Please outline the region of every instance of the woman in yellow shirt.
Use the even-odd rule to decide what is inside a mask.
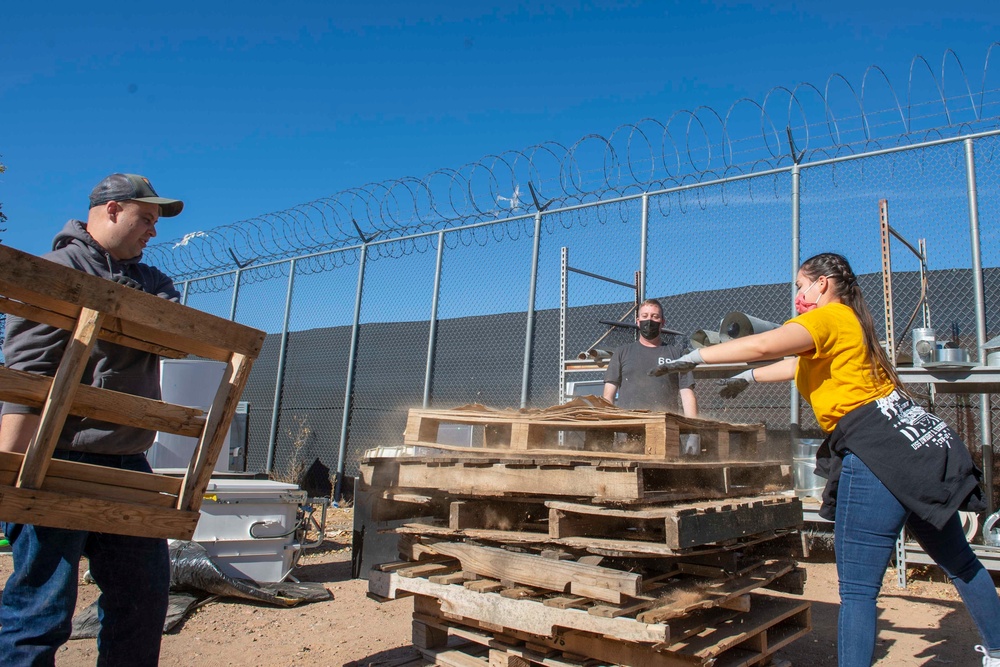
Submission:
[[[687,371],[701,363],[732,363],[784,358],[775,363],[744,372],[723,382],[722,397],[734,397],[752,383],[794,380],[828,436],[818,456],[818,473],[828,477],[821,516],[835,520],[835,546],[841,602],[838,627],[838,653],[840,667],[870,667],[873,658],[876,630],[876,600],[900,530],[904,525],[955,584],[984,641],[976,650],[983,655],[983,665],[1000,666],[1000,599],[990,576],[974,554],[963,534],[958,509],[983,509],[978,475],[967,449],[952,429],[909,398],[877,337],[873,321],[849,262],[839,254],[823,253],[806,260],[797,272],[796,316],[777,329],[694,351],[651,372],[655,374]]]

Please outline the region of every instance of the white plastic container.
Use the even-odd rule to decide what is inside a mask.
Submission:
[[[296,521],[298,506],[306,502],[307,494],[295,485],[275,481],[219,478],[210,480],[201,509],[201,517],[192,539],[204,546],[214,561],[226,575],[241,578],[248,578],[258,582],[279,582],[286,576],[300,547],[295,538]]]
[[[188,359],[161,359],[160,364],[160,380],[162,400],[168,403],[197,408],[207,412],[212,403],[226,368],[226,363],[210,360]],[[146,455],[152,468],[158,469],[187,468],[197,445],[196,438],[161,432],[157,432],[154,443]],[[228,432],[215,466],[215,471],[229,471],[230,434]]]

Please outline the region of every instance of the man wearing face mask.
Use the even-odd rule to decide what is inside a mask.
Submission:
[[[649,375],[650,371],[667,362],[681,357],[684,352],[682,345],[674,343],[664,344],[660,335],[664,320],[661,303],[653,299],[648,299],[640,305],[637,316],[640,336],[638,340],[615,350],[604,377],[604,398],[620,407],[628,409],[643,409],[676,413],[682,412],[687,417],[697,417],[697,403],[694,391],[694,379],[692,373],[669,374],[656,377]],[[686,453],[699,453],[699,442],[681,442]]]

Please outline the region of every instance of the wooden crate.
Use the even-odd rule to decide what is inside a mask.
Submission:
[[[588,397],[564,405],[532,411],[493,410],[480,405],[472,405],[448,410],[410,409],[404,435],[404,444],[417,446],[426,445],[459,452],[462,448],[437,443],[439,427],[444,424],[468,425],[482,428],[483,436],[476,451],[503,451],[521,453],[563,455],[579,455],[578,450],[558,448],[559,432],[583,432],[587,452],[612,452],[614,448],[614,433],[624,433],[639,437],[644,450],[637,455],[653,459],[677,459],[681,457],[680,435],[697,434],[701,435],[702,459],[721,460],[756,457],[765,438],[765,430],[763,424],[736,424],[710,419],[685,417],[671,413],[620,409],[596,397]]]
[[[261,348],[265,333],[0,245],[0,311],[70,331],[70,336],[54,378],[0,368],[0,399],[41,409],[39,428],[24,454],[0,452],[0,521],[142,536],[190,539],[197,523],[202,499],[253,363]],[[98,339],[172,358],[195,355],[228,364],[209,412],[80,384],[89,356]],[[70,415],[199,438],[185,477],[181,479],[52,459],[65,420]]]

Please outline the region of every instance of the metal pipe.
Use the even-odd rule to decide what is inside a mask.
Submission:
[[[641,200],[641,222],[639,270],[640,272],[640,288],[638,298],[638,303],[642,303],[646,297],[647,271],[646,273],[647,259],[648,225],[649,213],[649,195],[644,193]]]
[[[975,309],[977,345],[977,360],[981,365],[985,365],[986,322],[985,309],[985,295],[980,242],[980,231],[978,213],[978,197],[975,165],[974,144],[972,138],[967,138],[964,142],[969,211],[970,233]],[[994,511],[992,495],[993,485],[993,456],[991,407],[989,394],[980,394],[981,429],[981,443],[983,455],[984,483],[986,494],[987,514]]]
[[[346,460],[348,429],[352,400],[352,394],[358,342],[365,267],[368,248],[368,244],[364,243],[361,247],[354,314],[347,372],[338,457],[336,486],[334,494],[335,502],[339,502],[341,496]]]
[[[598,274],[575,268],[566,266],[566,272],[576,273],[582,275],[625,287],[633,290],[635,286],[634,284],[605,277]]]
[[[183,287],[180,304],[187,305],[188,295],[189,286],[191,281],[186,279],[183,283]]]
[[[795,310],[794,303],[797,289],[795,285],[795,279],[797,275],[800,263],[800,206],[801,202],[800,183],[800,166],[796,163],[791,169],[792,192],[791,197],[792,210],[791,233],[791,249],[792,279],[790,301],[790,312],[793,317],[797,314]],[[797,428],[800,423],[800,403],[798,390],[793,380],[790,384],[790,424],[793,430]]]
[[[566,402],[566,380],[565,376],[566,370],[565,366],[566,356],[566,326],[568,298],[568,247],[561,247],[560,260],[560,299],[559,322],[559,347],[558,404],[561,405]],[[559,435],[561,447],[564,437],[562,431]],[[587,358],[587,354],[583,353],[582,358]]]
[[[233,295],[232,294],[231,306],[229,316],[229,320],[235,322],[235,318],[242,273],[242,268],[237,268],[234,280]]]
[[[434,354],[436,343],[438,308],[444,244],[444,231],[439,231],[438,236],[438,243],[431,309],[429,334],[422,405],[423,408],[428,408],[430,403],[431,378],[434,361]]]
[[[531,353],[533,339],[537,274],[539,258],[541,227],[542,214],[539,210],[535,215],[534,238],[533,249],[526,322],[526,329],[520,408],[527,408],[528,386],[530,373]]]
[[[265,471],[270,474],[272,471],[276,447],[276,441],[279,417],[280,402],[283,385],[283,379],[287,355],[287,347],[289,331],[291,305],[297,259],[291,259],[289,266],[289,277],[287,286],[285,306],[274,392]]]

